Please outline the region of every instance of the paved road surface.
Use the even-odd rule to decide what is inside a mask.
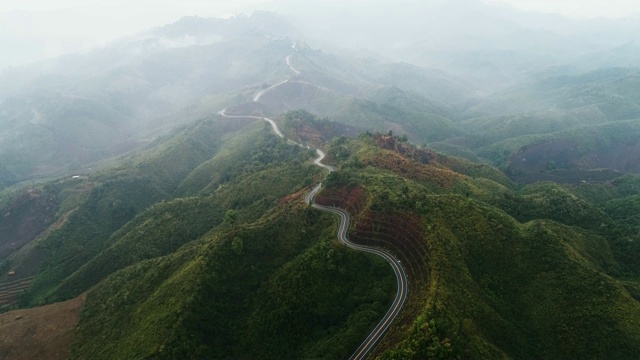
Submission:
[[[356,360],[364,359],[386,332],[393,321],[397,317],[403,306],[408,294],[408,282],[405,271],[400,261],[384,250],[377,248],[360,245],[351,242],[347,237],[349,222],[349,215],[345,210],[338,208],[319,205],[314,203],[314,198],[321,188],[321,182],[305,195],[304,201],[316,209],[333,213],[340,217],[340,223],[337,236],[340,241],[347,246],[353,249],[378,255],[385,259],[391,266],[396,277],[397,283],[397,291],[396,296],[389,310],[382,319],[349,359]],[[315,162],[320,166],[327,166],[319,162],[324,158],[324,153],[320,154]],[[328,171],[333,171],[336,169],[332,167]]]
[[[384,335],[393,321],[397,316],[401,310],[407,297],[408,291],[408,283],[405,271],[400,262],[393,255],[382,249],[360,245],[351,242],[347,236],[349,224],[349,215],[345,210],[338,208],[319,205],[314,203],[314,198],[321,188],[321,182],[305,195],[304,201],[316,209],[333,213],[340,217],[340,223],[337,235],[340,242],[349,247],[355,250],[362,251],[378,255],[386,260],[391,266],[395,274],[397,282],[397,291],[396,296],[389,310],[368,336],[356,350],[350,358],[350,360],[357,360],[364,359],[375,345]],[[226,115],[226,108],[219,111],[219,115],[231,118],[250,118],[261,119],[269,122],[274,132],[280,137],[285,138],[274,121],[266,117],[246,115]],[[313,163],[331,172],[336,171],[334,166],[323,164],[322,161],[325,157],[325,153],[321,149],[316,149],[318,156]],[[253,101],[257,103],[265,93],[289,81],[289,78],[268,88],[261,90],[254,96]],[[295,74],[300,75],[299,71],[292,67],[290,60],[291,55],[288,55],[285,60],[286,63]],[[300,146],[304,145],[291,141],[290,142]],[[295,49],[296,43],[294,42],[291,48]]]

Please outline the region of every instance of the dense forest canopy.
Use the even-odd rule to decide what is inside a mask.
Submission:
[[[396,301],[397,275],[383,258],[353,248],[376,249],[392,256],[407,274],[408,292],[400,311],[367,356],[372,359],[477,358],[558,359],[637,359],[640,355],[640,60],[637,20],[579,20],[520,11],[495,4],[466,0],[463,7],[453,2],[406,2],[391,8],[379,1],[367,6],[350,2],[312,12],[288,1],[274,5],[279,11],[219,18],[190,16],[86,52],[7,69],[0,73],[0,313],[1,355],[16,359],[26,347],[38,358],[135,358],[342,359],[351,357]],[[344,226],[338,217],[310,205],[345,210],[346,236],[354,245],[351,249],[335,236]],[[308,194],[322,184],[312,200]]]

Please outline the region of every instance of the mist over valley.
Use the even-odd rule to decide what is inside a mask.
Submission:
[[[1,12],[0,48],[13,51],[0,65],[0,336],[0,353],[8,359],[29,358],[393,359],[464,358],[570,359],[638,359],[640,349],[640,15],[589,17],[531,11],[496,1],[303,1],[246,1],[246,12],[218,17],[175,14],[175,20],[82,50],[46,58],[38,41],[18,43],[17,19],[43,18],[63,11]],[[98,38],[98,23],[85,25],[87,44]],[[59,28],[41,43],[53,46]],[[131,4],[131,17],[147,5]]]

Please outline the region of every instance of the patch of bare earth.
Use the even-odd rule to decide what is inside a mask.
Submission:
[[[522,183],[528,183],[540,181],[551,181],[563,183],[578,183],[583,181],[594,182],[600,182],[612,180],[624,173],[640,173],[640,142],[633,144],[620,144],[605,150],[595,150],[581,153],[573,143],[563,140],[555,140],[526,146],[513,154],[509,160],[510,176],[512,180]]]
[[[77,298],[63,302],[35,308],[14,310],[0,315],[0,358],[7,360],[46,359],[52,360],[59,359],[67,359],[70,354],[71,346],[75,338],[75,331],[86,295],[83,294]]]

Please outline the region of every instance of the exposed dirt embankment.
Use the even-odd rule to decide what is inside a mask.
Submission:
[[[78,323],[80,313],[86,296],[82,295],[74,299],[59,303],[35,308],[15,310],[0,315],[0,358],[7,360],[45,359],[52,360],[69,358],[71,346],[75,338],[75,329]]]
[[[425,284],[428,280],[428,263],[429,253],[428,244],[423,236],[421,218],[416,215],[393,212],[379,212],[368,210],[359,216],[350,237],[355,242],[364,245],[382,247],[390,250],[398,258],[402,261],[413,284],[419,282]]]
[[[384,149],[390,150],[400,154],[404,157],[424,164],[431,162],[437,155],[431,151],[426,149],[419,149],[404,142],[398,141],[395,137],[387,135],[380,135],[375,138],[377,145]]]
[[[418,149],[408,144],[396,140],[394,137],[383,135],[375,139],[377,143],[382,149],[389,150],[374,154],[363,159],[365,164],[373,166],[377,168],[391,171],[401,176],[420,181],[431,183],[439,187],[449,187],[462,180],[463,176],[442,165],[437,160],[441,157],[427,149]]]
[[[378,349],[387,349],[402,338],[402,334],[413,321],[424,305],[429,283],[429,245],[425,238],[421,216],[413,214],[407,214],[395,211],[374,211],[369,206],[368,196],[363,188],[357,187],[350,188],[345,186],[335,189],[326,189],[316,196],[316,202],[322,205],[339,207],[347,210],[351,216],[349,239],[353,242],[364,245],[383,248],[391,252],[396,258],[400,260],[407,274],[409,285],[409,297],[404,309],[396,320],[399,325],[391,329]]]
[[[352,241],[363,245],[382,247],[388,249],[403,262],[412,282],[426,283],[428,279],[428,260],[429,256],[428,245],[423,235],[422,220],[418,215],[390,211],[386,212],[374,211],[369,208],[365,191],[359,187],[348,187],[344,186],[337,189],[326,190],[321,192],[316,198],[316,202],[321,205],[339,207],[348,211],[351,216],[352,223],[349,236]]]
[[[343,186],[337,189],[325,190],[322,191],[317,195],[315,200],[318,204],[326,206],[335,206],[346,210],[350,215],[355,216],[361,212],[366,205],[367,200],[365,192],[361,187],[353,187]]]
[[[295,141],[318,148],[322,148],[333,139],[341,136],[356,137],[361,133],[365,132],[365,129],[350,125],[345,125],[338,122],[319,120],[313,115],[303,110],[288,111],[284,116],[282,124],[283,130],[286,133]]]

